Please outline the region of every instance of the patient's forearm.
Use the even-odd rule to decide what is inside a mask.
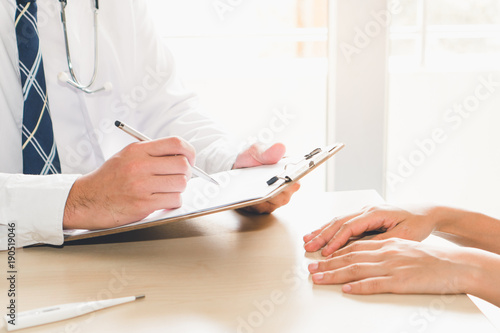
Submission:
[[[500,288],[496,287],[500,284],[500,256],[492,253],[474,249],[470,249],[471,259],[470,257],[471,266],[472,268],[464,275],[468,275],[466,285],[467,283],[466,293],[479,297],[495,305],[500,307]]]
[[[447,207],[435,207],[432,213],[435,214],[437,221],[437,227],[434,234],[461,245],[483,249],[495,253],[500,254],[500,220],[495,219],[486,215]]]

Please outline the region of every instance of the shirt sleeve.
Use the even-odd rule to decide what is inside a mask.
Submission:
[[[40,243],[45,244],[60,245],[64,243],[63,228],[63,218],[66,201],[72,185],[79,175],[61,175],[39,176],[16,174],[6,174],[0,173],[0,250],[6,250],[8,235],[14,233],[15,247],[21,247]],[[9,229],[9,224],[14,227]]]

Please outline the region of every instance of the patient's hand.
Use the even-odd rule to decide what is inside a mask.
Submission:
[[[330,222],[309,234],[304,236],[305,247],[306,251],[311,252],[317,251],[323,248],[322,255],[326,256],[330,255],[348,243],[351,237],[361,236],[367,232],[377,231],[382,232],[371,239],[376,240],[381,240],[393,237],[417,241],[422,241],[432,233],[436,227],[436,218],[430,212],[431,208],[423,208],[406,210],[386,205],[382,206],[369,207],[352,214],[335,218]]]
[[[347,293],[360,294],[392,293],[403,294],[421,293],[426,294],[457,294],[469,292],[474,282],[474,276],[478,274],[476,263],[477,256],[490,255],[486,252],[474,249],[433,247],[417,242],[394,238],[381,241],[364,240],[353,243],[336,252],[329,259],[309,264],[309,270],[312,274],[312,279],[315,284],[344,284],[342,290]]]

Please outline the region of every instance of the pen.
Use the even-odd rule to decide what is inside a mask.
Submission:
[[[152,139],[148,137],[131,127],[122,122],[117,120],[114,125],[128,134],[134,137],[140,141],[152,141]],[[217,185],[219,185],[219,183],[205,172],[199,168],[195,166],[192,166],[192,170],[195,175],[200,177]]]
[[[4,319],[7,326],[7,330],[11,331],[59,321],[79,316],[109,307],[137,300],[141,298],[145,298],[145,294],[138,296],[133,296],[97,301],[71,303],[47,307],[32,310],[18,313],[13,319],[11,315],[4,316]]]

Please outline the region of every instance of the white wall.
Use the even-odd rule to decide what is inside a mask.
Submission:
[[[388,151],[388,176],[387,199],[396,202],[430,202],[457,206],[500,216],[500,71],[472,72],[441,72],[393,73],[390,77],[390,101]],[[443,133],[433,138],[432,132],[437,130]],[[454,111],[461,107],[463,116]],[[492,85],[482,83],[491,80],[495,81]]]

